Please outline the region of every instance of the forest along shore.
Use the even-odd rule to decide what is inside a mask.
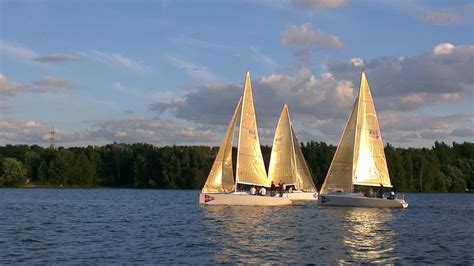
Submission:
[[[204,184],[219,147],[197,146],[175,146],[157,147],[150,144],[114,144],[113,145],[64,148],[44,148],[37,145],[12,145],[0,146],[0,187],[116,187],[178,189],[200,189]],[[395,148],[388,143],[385,147],[385,153],[392,182],[397,192],[461,192],[474,190],[474,143],[469,142],[448,144],[436,141],[431,148]],[[313,180],[319,190],[337,147],[321,142],[311,141],[301,144],[302,151],[310,169]],[[262,152],[267,169],[272,147],[262,145]]]

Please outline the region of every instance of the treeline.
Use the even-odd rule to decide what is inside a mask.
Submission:
[[[104,186],[113,187],[180,189],[198,189],[203,186],[219,147],[195,146],[176,146],[158,147],[148,144],[114,144],[113,145],[64,148],[45,148],[35,145],[8,145],[0,147],[0,186],[11,187],[20,186],[28,182],[43,186],[86,187]],[[474,188],[474,143],[454,143],[450,146],[442,142],[436,142],[432,148],[395,148],[389,144],[384,148],[392,181],[396,190],[406,192],[459,192]],[[321,142],[311,142],[302,144],[302,149],[315,182],[320,189],[337,147]],[[263,146],[262,151],[267,168],[270,156],[271,147]],[[236,153],[234,148],[234,159]]]

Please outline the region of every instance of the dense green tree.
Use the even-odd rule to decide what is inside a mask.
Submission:
[[[9,187],[16,187],[25,184],[26,178],[25,171],[21,162],[13,158],[3,158],[1,166],[2,170],[2,174],[0,177],[0,187],[4,186]]]
[[[114,143],[113,145],[51,149],[38,146],[16,145],[0,146],[0,174],[2,185],[11,184],[11,173],[20,173],[16,169],[22,169],[23,177],[41,185],[52,186],[111,186],[149,188],[177,188],[196,189],[202,187],[218,151],[218,147],[194,146],[174,146],[158,147],[148,144],[139,143],[126,145]],[[397,191],[430,192],[461,192],[467,188],[474,189],[474,144],[469,142],[448,144],[441,142],[435,142],[433,148],[395,148],[389,144],[384,148],[392,183]],[[309,142],[300,144],[315,184],[320,189],[337,147],[321,142]],[[267,169],[272,147],[262,146],[262,153]],[[234,173],[236,164],[236,147],[233,151]]]

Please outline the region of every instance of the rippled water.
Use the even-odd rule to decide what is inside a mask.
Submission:
[[[115,263],[119,262],[140,263],[260,263],[264,262],[305,263],[355,263],[368,262],[391,263],[474,263],[474,194],[407,194],[410,208],[405,210],[395,209],[343,208],[319,207],[312,203],[295,206],[279,207],[200,207],[197,202],[199,191],[141,190],[117,189],[0,189],[0,264],[11,263]]]

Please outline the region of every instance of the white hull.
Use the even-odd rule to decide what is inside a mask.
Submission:
[[[308,192],[298,191],[294,191],[291,193],[285,193],[290,200],[295,201],[317,201],[318,199],[318,193],[316,192]]]
[[[249,195],[251,194],[236,192],[238,193],[229,193],[225,194],[221,193],[200,193],[199,198],[199,203],[207,205],[238,205],[261,206],[272,206],[291,205],[292,201],[287,197],[283,197],[281,198],[276,196],[274,197],[267,196]]]
[[[364,197],[363,195],[353,194],[323,194],[325,195],[320,195],[318,203],[322,206],[336,206],[359,207],[364,207],[387,208],[408,208],[408,203],[403,199],[396,199],[392,200],[388,199],[374,198]]]

